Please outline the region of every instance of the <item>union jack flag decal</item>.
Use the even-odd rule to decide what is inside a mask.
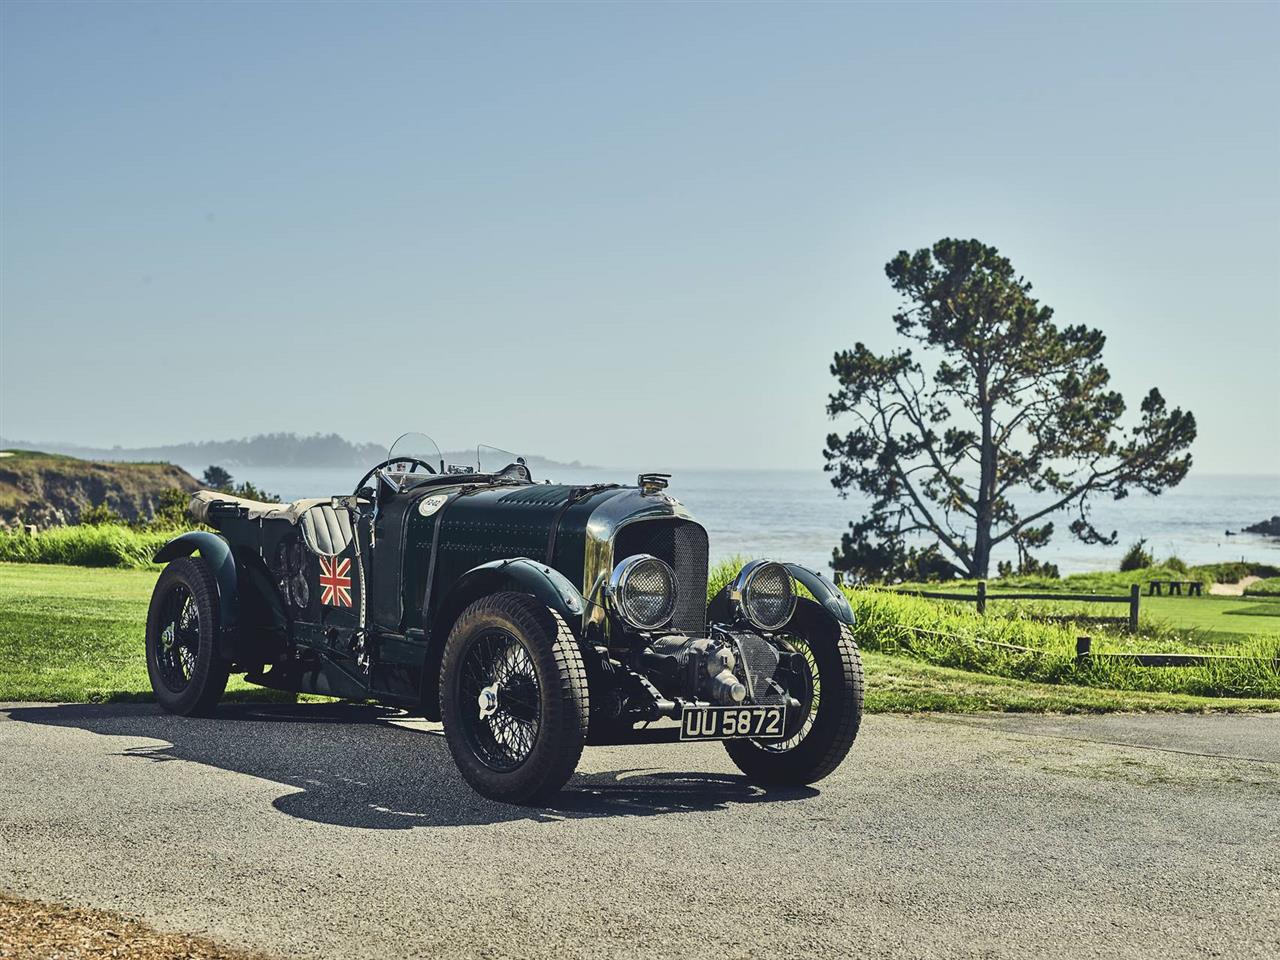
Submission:
[[[321,590],[321,603],[327,605],[351,607],[352,603],[350,570],[351,562],[350,558],[341,559],[334,557],[320,557],[321,572],[319,579]]]

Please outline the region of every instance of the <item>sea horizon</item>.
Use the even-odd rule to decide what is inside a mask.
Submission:
[[[1193,472],[1178,486],[1158,497],[1138,493],[1119,501],[1107,499],[1093,505],[1091,517],[1100,530],[1117,532],[1118,543],[1108,546],[1080,544],[1066,530],[1075,511],[1064,510],[1052,516],[1058,531],[1048,546],[1034,553],[1039,560],[1057,564],[1062,574],[1115,569],[1130,544],[1141,538],[1158,559],[1176,556],[1190,564],[1248,560],[1280,565],[1280,539],[1242,533],[1226,534],[1280,514],[1280,474]],[[670,493],[682,501],[709,531],[712,562],[737,555],[791,560],[829,571],[832,551],[849,522],[860,516],[864,501],[854,495],[841,500],[824,471],[789,468],[716,469],[710,468],[671,469]],[[227,465],[237,481],[246,481],[285,500],[350,492],[362,471],[346,467],[260,467]],[[573,483],[633,483],[638,469],[566,467],[544,477],[534,471],[534,479]],[[996,550],[996,560],[1016,560],[1012,550]],[[179,464],[199,478],[206,465]],[[1036,498],[1022,498],[1020,506],[1033,507]]]

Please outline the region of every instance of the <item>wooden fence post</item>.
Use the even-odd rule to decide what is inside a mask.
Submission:
[[[978,615],[985,615],[986,610],[987,584],[985,580],[979,580],[977,584],[976,606]]]
[[[1135,583],[1131,585],[1130,594],[1129,617],[1128,629],[1130,633],[1136,633],[1138,630],[1139,608],[1140,600],[1140,588],[1139,584]]]
[[[1091,636],[1086,635],[1077,637],[1076,646],[1076,657],[1077,663],[1085,662],[1090,656],[1091,650]]]

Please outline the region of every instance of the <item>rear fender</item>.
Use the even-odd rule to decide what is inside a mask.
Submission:
[[[422,706],[427,719],[439,720],[439,672],[445,643],[455,621],[470,604],[489,594],[506,591],[522,592],[531,595],[558,614],[578,634],[588,604],[573,583],[556,569],[526,557],[488,562],[471,569],[456,581],[445,596],[434,616],[428,619],[428,611],[423,610],[423,622],[429,624],[427,651],[424,664],[422,688]]]
[[[235,638],[238,625],[238,602],[239,588],[235,561],[230,547],[223,537],[204,531],[193,531],[181,535],[169,541],[158,550],[153,559],[157,563],[166,563],[178,558],[198,553],[213,571],[218,591],[219,615],[220,630],[218,640],[219,655],[231,660],[234,655]]]

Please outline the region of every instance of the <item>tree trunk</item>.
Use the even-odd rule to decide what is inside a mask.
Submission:
[[[969,572],[970,578],[985,579],[989,576],[990,556],[992,547],[991,536],[993,521],[993,495],[995,487],[996,457],[992,427],[993,413],[984,372],[979,378],[979,393],[981,428],[980,475],[975,522],[976,526],[973,559]]]

